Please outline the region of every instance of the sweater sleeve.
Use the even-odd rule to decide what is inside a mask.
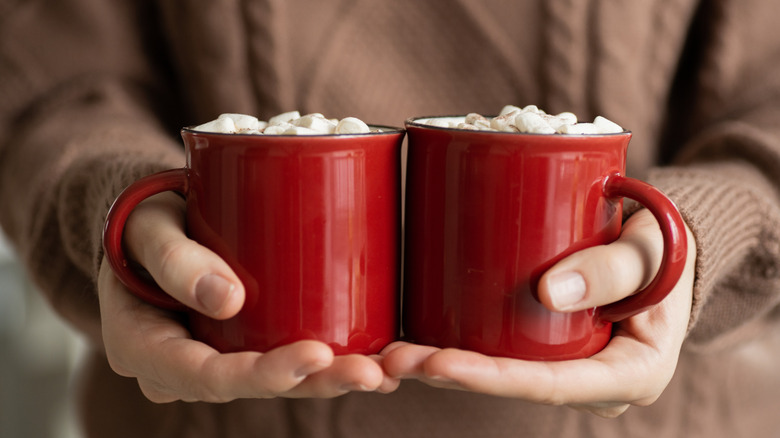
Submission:
[[[697,346],[722,345],[722,341],[739,339],[764,321],[774,317],[780,300],[780,40],[776,35],[776,5],[770,1],[724,1],[710,2],[705,11],[709,24],[701,29],[701,69],[691,77],[696,97],[686,120],[693,120],[685,146],[675,158],[673,166],[654,169],[647,179],[675,200],[695,236],[698,252],[694,290],[694,302],[689,343]]]
[[[111,202],[125,186],[139,177],[164,168],[184,166],[184,159],[179,144],[161,122],[173,103],[172,92],[166,87],[163,74],[152,58],[148,39],[136,26],[144,20],[144,2],[90,1],[59,3],[55,6],[41,1],[17,2],[0,20],[0,141],[0,224],[15,245],[31,277],[61,315],[99,343],[99,316],[94,284],[101,255],[101,236],[102,224]]]

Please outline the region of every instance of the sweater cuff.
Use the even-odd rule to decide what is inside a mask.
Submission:
[[[139,137],[135,134],[125,137],[125,141],[130,140],[136,142],[141,141],[148,145],[160,146],[154,152],[148,151],[140,154],[131,146],[120,150],[92,156],[69,169],[68,183],[60,192],[60,205],[67,205],[68,199],[72,201],[74,197],[83,196],[83,207],[78,211],[72,210],[68,217],[61,219],[65,227],[73,227],[74,231],[63,235],[75,237],[84,234],[78,232],[77,228],[88,224],[89,234],[88,247],[83,249],[89,253],[90,267],[84,266],[90,270],[92,278],[96,281],[103,256],[102,235],[107,214],[114,201],[125,188],[142,177],[167,169],[184,167],[185,160],[181,150],[174,147],[163,147],[173,143],[169,138],[151,133]],[[79,246],[77,242],[69,242],[66,246],[74,249]]]
[[[754,166],[744,162],[713,162],[683,167],[671,167],[653,170],[646,180],[665,193],[676,203],[684,220],[694,234],[697,253],[692,309],[688,337],[691,342],[705,343],[758,317],[777,300],[773,293],[780,277],[780,249],[773,242],[779,242],[780,218],[770,214],[768,202],[773,199],[773,190],[757,173]]]

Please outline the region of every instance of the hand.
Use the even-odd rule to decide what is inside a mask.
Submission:
[[[335,356],[328,345],[315,341],[300,341],[265,353],[249,352],[222,354],[203,343],[193,340],[177,314],[154,307],[136,298],[116,279],[105,258],[100,269],[98,284],[104,343],[108,360],[113,370],[123,376],[136,378],[145,396],[154,402],[191,401],[225,402],[239,398],[302,397],[335,397],[352,390],[390,392],[397,387],[399,381],[387,377],[382,370],[381,357],[356,355]],[[186,238],[183,232],[183,202],[173,194],[162,194],[142,202],[131,215],[126,225],[125,241],[129,255],[144,266],[161,287],[182,303],[216,319],[228,318],[239,312],[244,300],[244,289],[237,277],[223,260],[207,249]]]
[[[611,341],[603,350],[590,358],[556,362],[537,362],[487,356],[473,352],[454,349],[442,349],[399,342],[390,345],[381,354],[385,356],[384,365],[389,375],[401,378],[415,378],[434,386],[522,399],[542,404],[567,405],[606,417],[617,417],[631,405],[649,405],[659,397],[668,384],[676,367],[682,343],[686,335],[691,307],[696,244],[688,228],[688,254],[684,273],[674,289],[662,302],[645,312],[615,324]],[[551,310],[570,312],[615,302],[633,293],[650,281],[659,267],[663,242],[657,223],[649,211],[643,210],[633,215],[626,223],[620,238],[612,244],[583,250],[559,262],[542,277],[539,287],[540,300]],[[585,288],[572,286],[570,272],[578,272],[583,276]]]

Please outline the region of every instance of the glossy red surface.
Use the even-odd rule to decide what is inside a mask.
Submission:
[[[221,255],[239,275],[247,291],[246,303],[236,317],[220,322],[188,310],[190,328],[195,337],[222,351],[254,350],[263,351],[298,340],[315,339],[328,343],[337,354],[375,353],[397,337],[400,245],[400,148],[404,134],[402,130],[375,134],[340,136],[257,136],[206,134],[182,130],[187,153],[187,168],[166,172],[132,185],[113,207],[120,213],[108,221],[105,246],[115,252],[121,245],[122,220],[137,202],[153,192],[179,189],[187,199],[187,232],[191,237]],[[137,277],[120,254],[111,265],[136,294],[161,306],[181,309],[181,305]]]
[[[684,266],[685,240],[682,222],[673,204],[661,193],[643,182],[623,177],[627,148],[631,134],[572,136],[478,132],[429,127],[407,121],[409,140],[406,192],[403,329],[406,338],[417,343],[467,349],[491,355],[536,360],[559,360],[587,357],[601,350],[611,338],[611,320],[622,319],[662,300],[676,282]],[[584,248],[613,241],[620,235],[622,215],[622,196],[638,194],[638,200],[650,207],[665,229],[666,258],[655,283],[640,294],[640,298],[611,310],[596,309],[573,313],[550,312],[537,300],[535,287],[544,271],[567,255]]]

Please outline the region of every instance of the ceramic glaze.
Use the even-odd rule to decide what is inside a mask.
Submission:
[[[382,133],[352,135],[292,136],[255,136],[206,133],[182,130],[187,159],[186,168],[167,171],[138,181],[118,198],[107,221],[105,244],[113,268],[134,293],[160,307],[186,311],[193,336],[224,352],[247,350],[265,351],[295,341],[312,338],[329,344],[336,354],[374,354],[397,337],[400,245],[400,149],[404,130],[384,128]],[[216,252],[231,265],[246,289],[245,305],[235,317],[220,322],[184,307],[155,286],[137,277],[121,252],[121,235],[127,215],[140,200],[167,189],[180,192],[187,199],[187,232],[190,237]]]
[[[681,275],[686,252],[684,228],[677,209],[661,192],[645,183],[623,176],[630,133],[599,135],[552,135],[473,131],[431,127],[408,120],[406,125],[409,138],[405,223],[404,306],[404,333],[410,341],[442,347],[456,347],[493,355],[535,360],[559,360],[588,357],[602,349],[610,340],[611,322],[645,310],[665,297]],[[659,220],[665,237],[665,253],[661,271],[651,285],[634,297],[607,307],[571,313],[558,313],[547,310],[536,297],[536,286],[542,274],[556,262],[578,250],[615,241],[621,232],[623,195],[633,198],[650,208]]]

